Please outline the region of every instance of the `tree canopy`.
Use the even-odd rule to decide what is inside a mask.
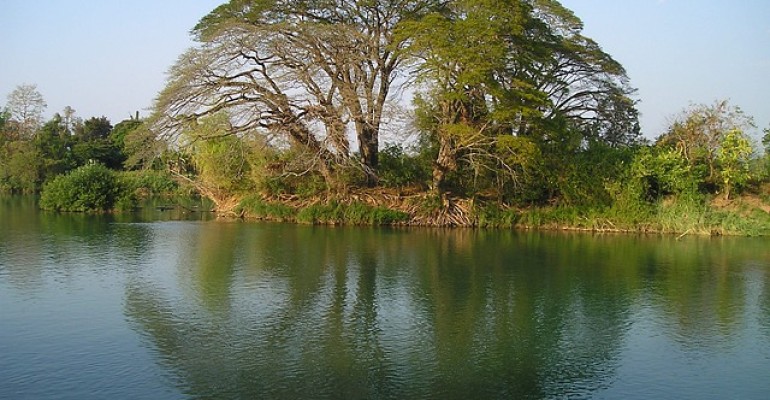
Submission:
[[[638,116],[624,68],[594,42],[581,34],[582,22],[556,1],[455,1],[448,4],[449,13],[434,13],[420,20],[404,23],[399,31],[407,44],[405,51],[413,61],[415,79],[426,87],[424,100],[419,103],[429,108],[428,130],[437,143],[438,152],[433,175],[433,188],[440,188],[445,173],[459,168],[458,161],[463,161],[476,171],[482,166],[514,179],[523,165],[532,164],[532,143],[563,145],[566,138],[580,146],[592,140],[615,146],[633,145],[639,138]]]
[[[417,82],[425,91],[426,104],[477,119],[466,130],[480,133],[464,145],[497,160],[495,168],[516,169],[501,160],[512,158],[510,153],[523,148],[520,140],[496,140],[503,135],[521,137],[529,141],[559,141],[567,133],[621,147],[635,142],[639,135],[636,111],[623,67],[581,32],[582,21],[556,1],[544,0],[470,1],[406,0],[350,1],[298,1],[232,0],[203,17],[192,31],[200,44],[182,55],[171,71],[168,85],[157,100],[157,113],[151,126],[164,137],[179,141],[179,134],[202,118],[226,111],[230,117],[229,135],[261,135],[271,146],[300,149],[315,160],[313,168],[333,187],[338,185],[338,169],[357,165],[370,186],[377,183],[380,133],[388,118],[388,101],[404,105]],[[436,161],[437,169],[452,170],[446,152],[462,158],[462,152],[445,148]],[[459,117],[442,116],[444,125]]]
[[[233,0],[219,7],[203,18],[193,31],[201,44],[181,57],[171,72],[170,83],[158,99],[158,108],[163,116],[157,124],[165,133],[180,133],[183,124],[226,109],[231,117],[231,133],[262,134],[274,143],[304,148],[317,157],[316,168],[332,184],[334,167],[357,162],[371,184],[376,183],[380,131],[386,107],[401,61],[396,49],[401,46],[392,31],[403,21],[417,18],[442,6],[442,1],[253,1]],[[358,158],[352,159],[350,135],[358,142]]]

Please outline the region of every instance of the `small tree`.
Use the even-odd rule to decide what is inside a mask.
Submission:
[[[22,136],[30,137],[42,123],[42,114],[47,105],[42,96],[38,90],[36,85],[27,84],[23,84],[16,87],[8,96],[7,108],[10,115],[10,119],[17,122],[20,128],[20,132]]]
[[[693,167],[706,166],[708,174],[704,183],[716,187],[722,184],[720,176],[718,154],[728,134],[733,131],[744,131],[755,127],[753,119],[747,115],[738,107],[730,105],[727,100],[716,101],[713,105],[693,105],[677,116],[668,131],[658,139],[657,146],[675,148]]]
[[[750,157],[753,151],[750,140],[741,130],[734,129],[727,132],[722,139],[721,145],[717,153],[717,160],[720,168],[719,173],[725,200],[728,200],[733,189],[744,185],[751,177],[749,166]]]

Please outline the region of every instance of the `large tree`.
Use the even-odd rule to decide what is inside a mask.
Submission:
[[[439,189],[447,172],[455,170],[460,162],[473,169],[490,168],[514,178],[537,152],[532,150],[532,143],[565,145],[565,136],[578,134],[575,148],[579,148],[589,141],[596,140],[615,146],[633,144],[639,137],[638,117],[623,68],[594,42],[581,34],[582,24],[571,12],[552,0],[459,0],[449,3],[448,12],[432,14],[420,20],[403,25],[400,32],[406,42],[405,53],[412,57],[416,79],[426,84],[424,104],[433,120],[427,127],[438,147],[434,170],[433,188]]]
[[[360,1],[338,0],[231,0],[204,17],[193,31],[200,44],[183,55],[172,69],[168,85],[157,100],[157,112],[147,125],[179,144],[188,144],[178,135],[208,117],[224,111],[229,117],[228,135],[260,135],[269,146],[291,146],[304,155],[332,187],[338,181],[340,166],[358,165],[366,174],[369,185],[377,183],[379,137],[389,96],[398,85],[418,81],[426,85],[421,97],[433,120],[430,124],[438,154],[434,171],[434,189],[461,161],[479,173],[495,171],[515,180],[538,153],[533,145],[562,145],[566,137],[579,148],[594,140],[618,147],[634,142],[639,136],[636,110],[623,68],[591,40],[581,34],[582,22],[555,0],[382,0]],[[357,140],[358,152],[353,152],[351,138]]]
[[[158,109],[165,117],[154,123],[166,132],[181,132],[184,124],[226,110],[231,117],[231,133],[258,133],[272,139],[284,140],[316,155],[318,169],[331,184],[334,180],[334,166],[353,161],[349,137],[351,132],[358,142],[358,159],[371,184],[376,183],[379,136],[385,110],[401,61],[398,49],[402,44],[392,32],[403,21],[416,19],[427,13],[439,10],[446,1],[432,0],[388,0],[366,1],[334,0],[301,1],[233,0],[213,10],[193,30],[201,44],[184,55],[172,70],[169,85],[159,98]]]
[[[529,0],[531,22],[524,39],[528,44],[524,46],[519,42],[515,44],[520,50],[515,50],[513,54],[520,53],[525,57],[514,56],[513,68],[510,72],[514,79],[531,80],[536,87],[548,100],[543,109],[545,120],[565,118],[570,126],[578,130],[585,140],[597,140],[615,147],[637,144],[641,137],[636,103],[631,97],[636,91],[630,87],[626,71],[620,63],[607,53],[593,40],[582,34],[583,25],[581,20],[555,0]],[[529,58],[526,50],[532,46],[539,57]]]

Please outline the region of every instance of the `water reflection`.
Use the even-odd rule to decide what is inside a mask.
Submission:
[[[745,283],[740,276],[743,258],[755,259],[757,253],[728,241],[696,240],[684,244],[671,239],[517,234],[508,232],[440,231],[401,232],[390,230],[301,227],[278,225],[214,224],[202,226],[190,255],[177,265],[180,285],[199,301],[195,308],[146,282],[128,288],[127,312],[177,375],[185,392],[203,397],[234,394],[280,398],[524,397],[541,398],[558,396],[589,397],[594,391],[611,385],[633,313],[641,306],[659,310],[674,340],[685,346],[708,348],[718,345],[740,328],[746,313]]]
[[[110,215],[65,214],[41,212],[37,209],[36,199],[31,196],[0,196],[0,249],[0,275],[19,288],[41,288],[47,279],[53,276],[64,277],[91,272],[114,272],[128,265],[124,260],[139,258],[147,252],[153,240],[152,231],[139,225],[123,225],[114,223],[114,217]]]
[[[689,238],[521,233],[501,231],[340,228],[210,221],[137,223],[106,216],[39,215],[29,203],[14,203],[15,212],[0,214],[0,282],[23,294],[45,290],[51,277],[84,276],[88,285],[104,281],[125,315],[129,327],[142,338],[137,348],[126,348],[124,353],[146,352],[178,394],[192,398],[546,398],[756,397],[770,389],[762,375],[770,366],[770,260],[765,239]],[[1,308],[19,303],[12,292],[0,293]],[[66,308],[67,297],[58,293],[55,298]],[[76,287],[65,279],[57,287]],[[73,309],[83,302],[72,296]]]
[[[767,268],[763,268],[764,272],[764,278],[762,288],[761,303],[762,313],[758,316],[764,329],[764,332],[769,342],[770,340],[770,268],[765,267]]]

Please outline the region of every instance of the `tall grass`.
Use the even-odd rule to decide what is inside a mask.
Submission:
[[[311,224],[335,224],[358,225],[391,225],[408,221],[409,215],[403,212],[380,207],[373,207],[363,203],[355,202],[349,204],[334,202],[323,204],[317,204],[309,206],[300,210],[297,215],[297,221],[302,223]]]
[[[265,201],[257,196],[250,196],[241,201],[235,212],[251,218],[276,221],[295,222],[307,224],[358,225],[390,225],[404,223],[409,220],[409,215],[406,213],[381,207],[374,207],[360,202],[346,203],[333,201],[328,203],[320,203],[297,209],[285,204]]]
[[[757,208],[746,205],[740,205],[729,208],[714,207],[707,199],[671,198],[649,204],[627,205],[616,205],[608,207],[596,207],[562,206],[533,208],[517,211],[487,208],[477,214],[478,225],[482,227],[505,227],[535,229],[568,229],[598,231],[651,232],[671,234],[724,235],[759,236],[770,235],[770,214]]]
[[[278,203],[267,202],[258,197],[251,196],[242,200],[236,209],[235,212],[239,214],[243,214],[247,215],[251,218],[280,221],[295,221],[297,212],[294,208],[284,204]]]

